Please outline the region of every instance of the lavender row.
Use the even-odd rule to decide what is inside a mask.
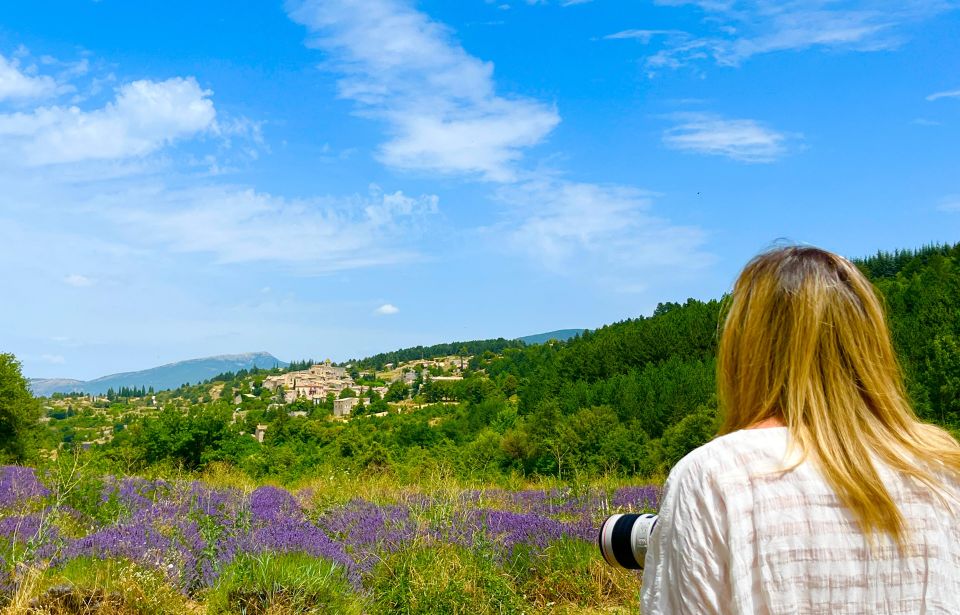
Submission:
[[[469,548],[491,548],[499,558],[509,558],[520,548],[535,556],[561,539],[593,540],[602,516],[620,510],[654,510],[659,500],[659,489],[652,486],[622,488],[612,492],[548,490],[506,491],[501,490],[465,491],[452,498],[417,494],[401,496],[389,504],[356,499],[324,510],[314,504],[312,491],[296,492],[266,485],[248,493],[233,489],[215,489],[195,481],[172,482],[131,477],[106,479],[100,489],[97,516],[60,505],[32,468],[0,467],[0,591],[9,592],[14,585],[13,562],[58,566],[78,557],[123,558],[163,572],[171,583],[188,593],[215,584],[220,572],[241,554],[301,552],[337,563],[358,590],[382,557],[409,546],[453,543]],[[110,511],[110,520],[103,520],[105,511]]]

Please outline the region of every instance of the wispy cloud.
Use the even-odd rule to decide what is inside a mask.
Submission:
[[[19,160],[31,165],[80,162],[90,160],[116,160],[148,155],[175,141],[194,136],[214,127],[216,115],[210,92],[202,89],[193,78],[174,78],[159,82],[143,80],[123,85],[117,90],[115,99],[101,108],[87,111],[74,107],[39,107],[29,112],[0,114],[0,145],[6,151],[7,163]]]
[[[832,0],[658,0],[658,4],[670,6],[694,5],[704,14],[702,32],[626,30],[622,32],[637,32],[639,36],[611,35],[605,38],[636,38],[648,44],[653,34],[664,34],[663,47],[646,58],[648,69],[676,68],[711,60],[722,66],[737,66],[752,56],[781,51],[797,51],[814,48],[854,51],[875,51],[895,49],[908,37],[908,27],[957,7],[953,0],[854,0],[843,2]]]
[[[378,157],[389,166],[410,170],[477,175],[496,181],[511,181],[515,176],[515,166],[524,149],[540,143],[561,120],[554,107],[529,98],[497,94],[493,77],[493,65],[469,54],[454,40],[449,29],[399,0],[370,0],[365,2],[305,0],[288,5],[291,18],[307,27],[314,35],[309,44],[326,51],[330,68],[345,75],[339,81],[340,96],[357,102],[359,112],[386,123],[389,140],[381,145]]]
[[[679,124],[663,132],[663,142],[668,148],[710,155],[724,156],[741,162],[756,163],[768,163],[773,162],[787,154],[790,149],[790,143],[800,137],[776,131],[755,120],[749,119],[728,119],[706,114],[676,114]]]
[[[938,202],[937,207],[938,210],[948,212],[960,212],[960,194],[954,194],[952,195],[948,195],[944,197]]]
[[[410,197],[401,192],[385,193],[374,186],[366,196],[355,195],[347,198],[327,197],[291,200],[248,188],[224,186],[206,186],[181,191],[157,190],[139,190],[98,198],[100,211],[107,211],[123,227],[130,230],[137,229],[143,241],[170,252],[208,254],[219,264],[262,262],[289,265],[293,273],[316,274],[405,262],[420,258],[414,244],[425,217],[438,211],[438,198],[434,195]],[[150,206],[130,206],[129,203],[146,203]]]
[[[74,273],[64,277],[63,281],[68,285],[80,288],[81,287],[88,287],[94,285],[94,280],[84,275]]]
[[[385,122],[389,140],[380,147],[380,161],[392,167],[481,177],[498,184],[494,198],[506,206],[505,222],[495,226],[498,246],[506,235],[510,249],[557,273],[588,267],[635,276],[637,271],[697,254],[704,234],[696,228],[675,226],[648,212],[650,203],[642,191],[626,187],[563,180],[551,171],[529,171],[520,161],[523,150],[541,142],[561,120],[556,109],[538,100],[498,94],[491,65],[467,53],[446,27],[398,0],[373,0],[365,3],[307,0],[291,5],[290,17],[308,27],[315,37],[310,43],[326,52],[330,60],[326,67],[344,74],[339,82],[340,94],[356,102],[361,114]],[[622,286],[623,279],[611,274],[611,280]]]
[[[387,303],[382,305],[375,310],[375,313],[379,315],[392,315],[397,314],[400,310],[395,306],[389,303]]]
[[[401,191],[385,191],[372,184],[365,194],[329,195],[292,199],[258,190],[254,186],[216,181],[219,157],[196,148],[178,160],[166,156],[177,144],[206,135],[213,137],[207,148],[219,154],[230,147],[267,149],[259,121],[217,113],[212,94],[190,76],[163,80],[140,80],[118,85],[111,101],[94,108],[52,105],[34,101],[22,111],[0,113],[0,210],[6,217],[3,234],[8,247],[21,241],[24,233],[43,243],[59,246],[84,246],[79,252],[140,258],[143,254],[194,255],[214,264],[272,263],[295,275],[310,275],[405,262],[423,257],[415,245],[427,218],[439,210],[436,195],[408,196]],[[40,57],[41,67],[62,69],[57,76],[43,79],[54,88],[65,87],[64,76],[86,74],[88,67]],[[107,277],[94,267],[84,272],[56,276],[66,285],[86,288]],[[192,167],[203,163],[212,169],[208,176],[197,176]],[[65,268],[85,266],[66,259],[58,263]],[[17,69],[16,62],[5,62],[0,69]],[[72,229],[87,230],[83,241]],[[72,219],[75,226],[60,221]]]
[[[644,44],[648,43],[655,37],[679,37],[686,36],[685,32],[677,30],[636,29],[628,29],[604,36],[603,38],[607,40],[630,39],[637,40]]]
[[[23,100],[50,97],[57,92],[57,85],[54,79],[48,76],[38,76],[28,74],[22,70],[19,61],[0,55],[0,101],[9,100]]]
[[[927,96],[926,99],[928,101],[935,101],[939,99],[950,98],[960,98],[960,89],[955,90],[943,91],[934,93]]]
[[[632,187],[573,182],[554,178],[544,178],[499,189],[498,198],[515,208],[517,219],[495,230],[507,237],[513,249],[525,253],[535,262],[556,273],[575,273],[592,275],[618,287],[636,283],[641,274],[668,267],[692,270],[709,263],[712,258],[702,250],[707,236],[700,228],[676,225],[652,212],[652,195]]]

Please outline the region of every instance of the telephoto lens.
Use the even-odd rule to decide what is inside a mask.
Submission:
[[[608,564],[627,569],[642,569],[644,565],[644,560],[652,532],[657,522],[658,516],[653,514],[616,514],[607,518],[601,526],[598,538],[598,544],[602,555]]]

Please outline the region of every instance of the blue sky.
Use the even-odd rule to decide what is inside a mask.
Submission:
[[[281,358],[346,359],[411,345],[536,333],[559,328],[592,327],[651,312],[658,302],[719,297],[748,258],[780,238],[816,244],[849,256],[959,239],[960,177],[960,2],[951,1],[519,0],[493,1],[317,0],[237,2],[35,0],[5,5],[0,20],[0,256],[5,264],[0,315],[0,350],[16,353],[29,377],[92,377],[205,355],[267,349]]]

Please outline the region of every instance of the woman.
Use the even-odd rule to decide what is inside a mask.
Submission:
[[[846,259],[813,247],[785,247],[762,254],[748,264],[736,282],[723,326],[718,355],[718,393],[725,420],[719,437],[689,454],[674,467],[667,481],[658,522],[646,558],[641,601],[643,614],[802,614],[807,613],[960,614],[960,445],[942,429],[919,422],[908,403],[880,301],[869,281]]]

